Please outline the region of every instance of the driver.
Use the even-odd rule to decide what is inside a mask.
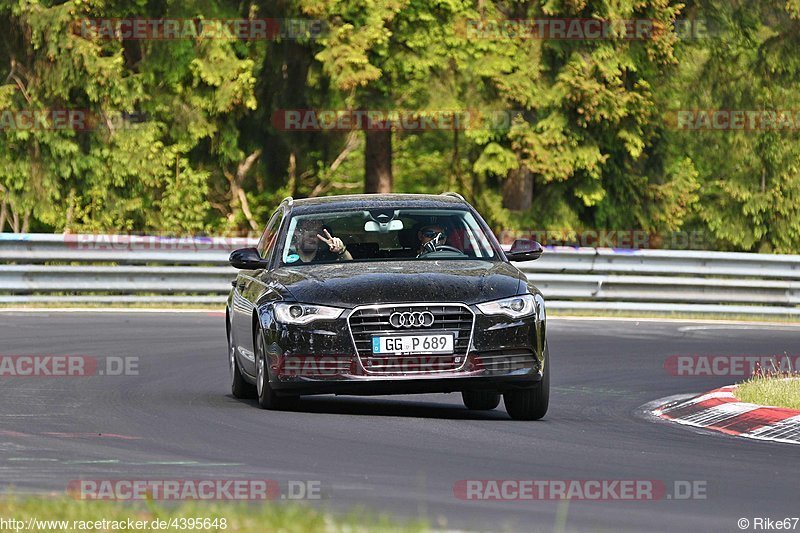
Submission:
[[[431,252],[436,251],[437,247],[445,244],[447,239],[447,234],[443,226],[436,224],[432,224],[423,227],[418,231],[417,236],[420,242],[420,246],[418,250],[418,258],[423,255]]]
[[[353,260],[352,256],[341,239],[332,236],[321,220],[300,220],[297,225],[294,235],[294,240],[296,244],[296,252],[300,262],[306,263],[316,261]]]

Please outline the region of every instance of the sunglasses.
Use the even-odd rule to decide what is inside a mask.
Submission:
[[[442,233],[444,237],[445,236],[447,235],[442,231],[430,230],[426,230],[421,232],[422,235],[427,238],[432,238],[436,236],[437,234]]]

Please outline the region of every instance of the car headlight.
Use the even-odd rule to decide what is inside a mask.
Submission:
[[[339,308],[325,306],[294,303],[275,303],[274,308],[275,314],[277,321],[287,324],[306,324],[318,320],[331,320],[339,318],[344,310]]]
[[[477,306],[481,312],[487,315],[496,315],[503,314],[513,318],[518,318],[528,316],[535,314],[535,300],[533,295],[529,294],[525,294],[508,298],[477,304]]]
[[[534,295],[535,305],[535,311],[537,315],[537,322],[544,323],[546,320],[546,310],[544,298],[538,293]]]

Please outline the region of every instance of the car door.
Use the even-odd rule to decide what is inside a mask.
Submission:
[[[233,310],[234,316],[233,325],[235,342],[241,367],[247,374],[254,376],[256,372],[253,337],[252,321],[253,311],[260,296],[267,288],[262,280],[263,269],[257,270],[240,270],[237,276],[233,297]],[[259,241],[257,248],[262,258],[269,259],[276,243],[283,215],[282,209],[279,208],[271,217]]]

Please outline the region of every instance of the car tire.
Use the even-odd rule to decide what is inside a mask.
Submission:
[[[538,420],[544,417],[547,412],[549,404],[549,390],[550,362],[547,348],[545,346],[545,352],[544,371],[542,379],[535,387],[528,389],[507,391],[503,396],[506,410],[512,419],[525,421]]]
[[[283,410],[293,407],[299,398],[290,396],[286,397],[282,396],[278,396],[270,384],[267,357],[263,336],[260,329],[256,332],[255,345],[255,354],[257,370],[256,383],[256,395],[259,405],[262,409],[273,410]]]
[[[462,391],[462,399],[464,404],[467,409],[477,411],[482,411],[495,409],[499,405],[500,399],[500,394],[489,391]]]
[[[231,392],[234,397],[238,399],[251,399],[256,397],[256,388],[251,384],[245,381],[241,373],[235,354],[235,348],[232,339],[231,327],[228,331],[228,356],[229,370],[231,382]]]

